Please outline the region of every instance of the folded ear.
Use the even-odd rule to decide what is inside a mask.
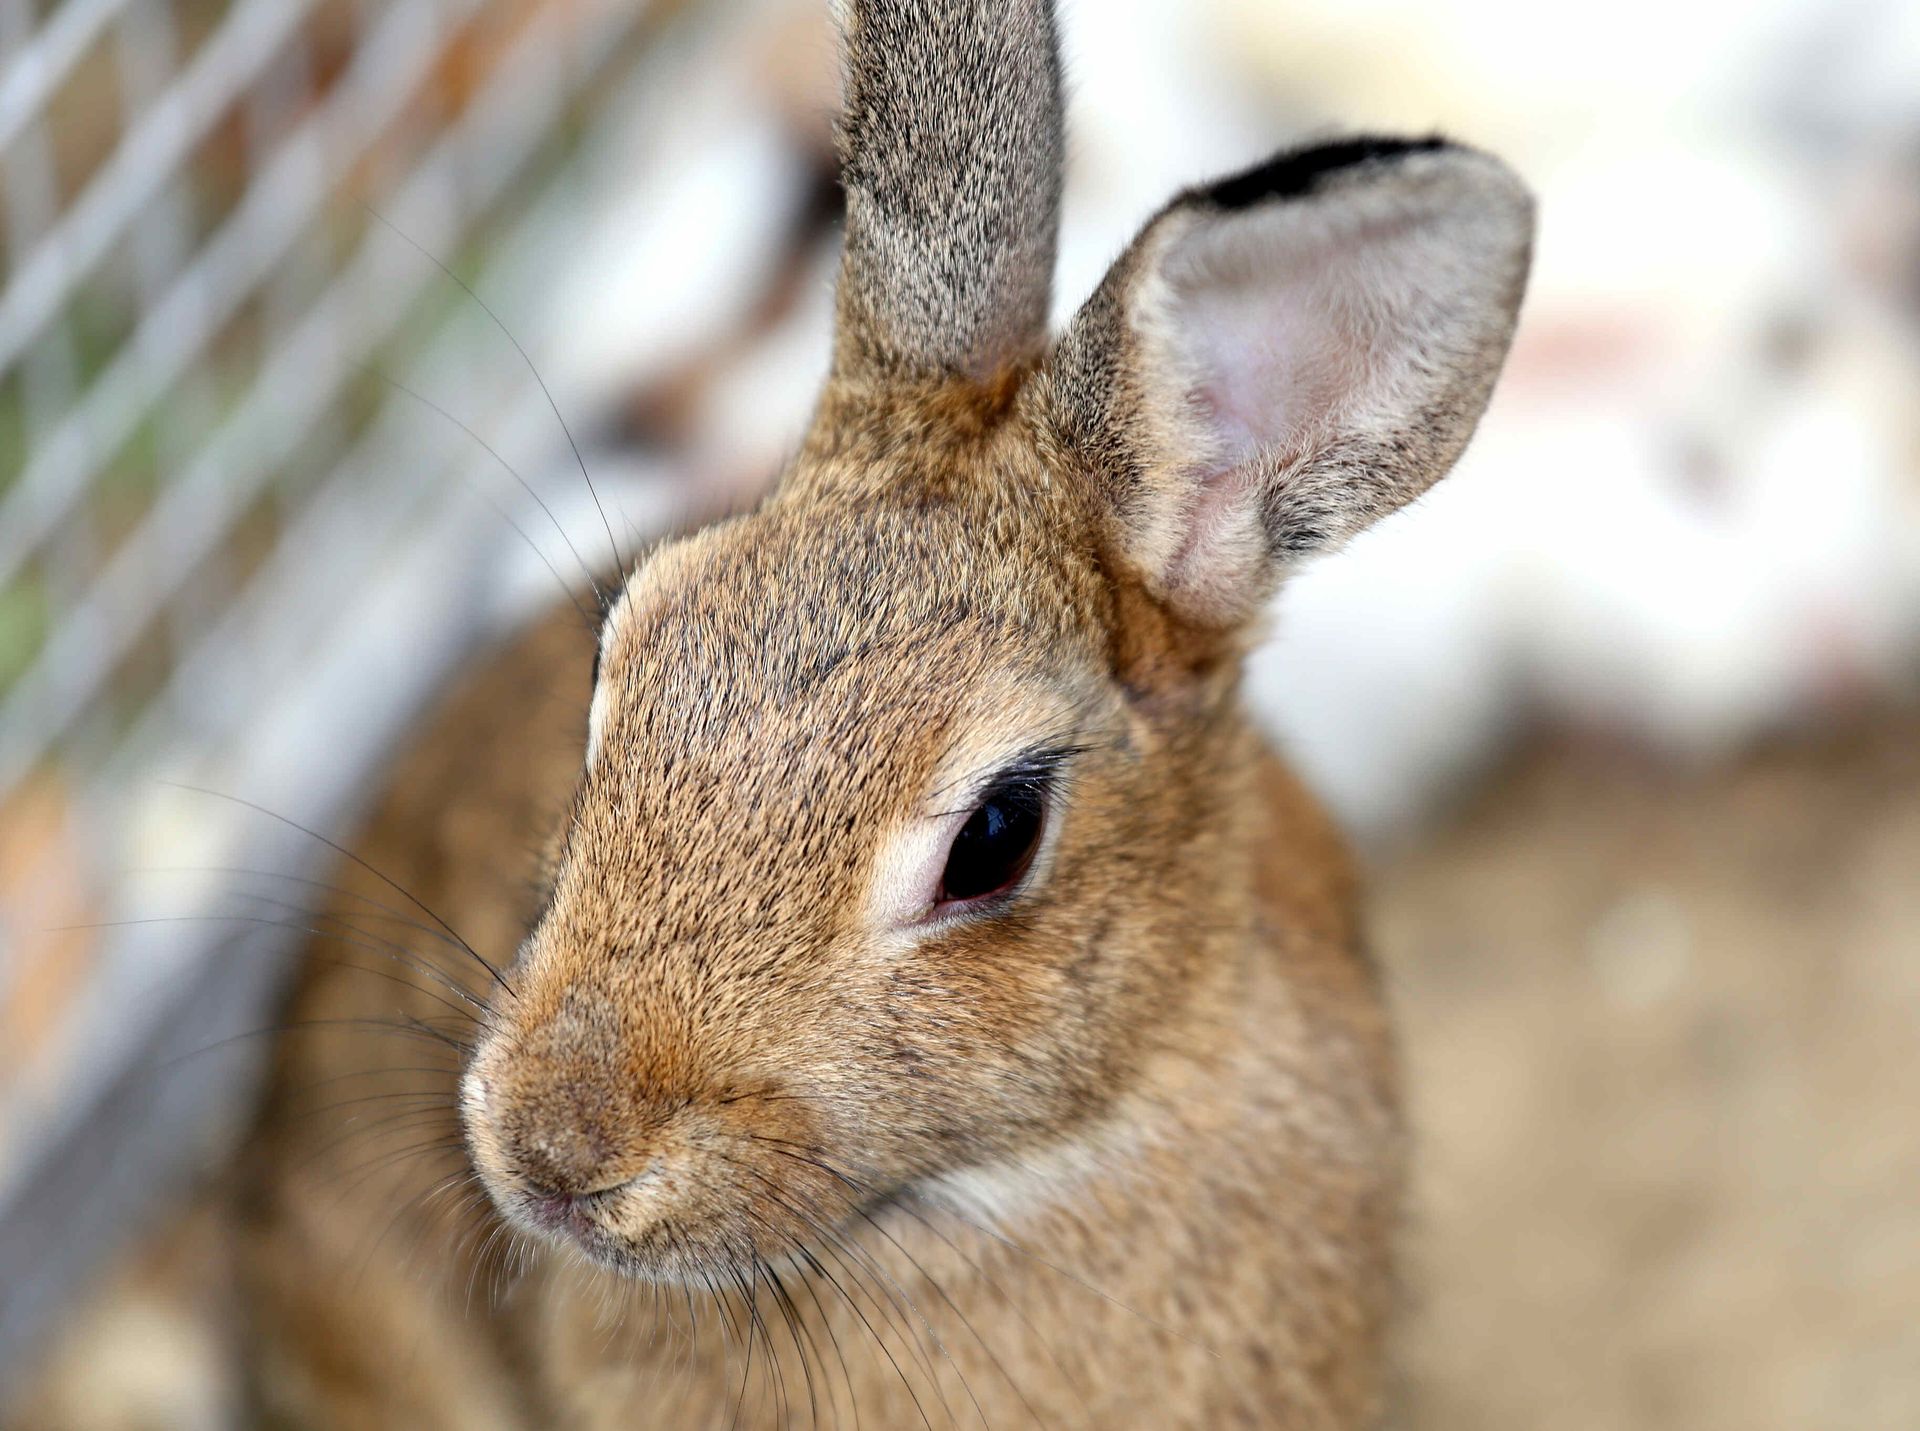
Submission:
[[[1043,352],[1055,249],[1062,157],[1060,85],[1055,27],[1050,0],[838,0],[847,75],[839,135],[848,214],[837,300],[834,376],[856,380],[961,377],[983,382],[1009,364],[1031,361]]]
[[[1442,141],[1360,138],[1286,153],[1252,170],[1182,194],[1149,223],[1060,339],[1039,392],[1046,420],[1104,496],[1123,556],[1160,596],[1197,622],[1225,625],[1249,615],[1294,560],[1332,547],[1424,491],[1453,465],[1485,406],[1509,345],[1530,261],[1532,201],[1512,172],[1490,156]]]

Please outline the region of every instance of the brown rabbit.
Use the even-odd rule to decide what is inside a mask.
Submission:
[[[569,611],[543,624],[453,696],[399,771],[349,880],[313,955],[244,1182],[243,1330],[259,1419],[314,1427],[1363,1426],[1376,1417],[1401,1161],[1390,1034],[1353,916],[1353,884],[1339,840],[1252,729],[1237,700],[1239,659],[1285,571],[1416,497],[1454,462],[1486,402],[1510,339],[1529,261],[1530,200],[1498,161],[1437,139],[1337,141],[1180,194],[1150,222],[1056,342],[1045,335],[1063,146],[1054,24],[1047,0],[849,0],[843,151],[848,212],[833,370],[798,456],[760,509],[659,548],[625,578],[590,654]]]

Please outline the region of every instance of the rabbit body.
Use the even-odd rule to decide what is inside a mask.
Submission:
[[[737,1291],[725,1311],[709,1292],[637,1286],[565,1255],[507,1244],[465,1186],[453,1055],[390,1025],[401,1012],[450,1026],[436,997],[325,959],[321,945],[288,1020],[314,1032],[289,1036],[246,1182],[244,1361],[263,1408],[288,1424],[323,1426],[725,1426],[801,1425],[949,1425],[1361,1425],[1371,1409],[1399,1172],[1389,1041],[1368,965],[1353,952],[1352,883],[1336,836],[1282,768],[1240,727],[1229,736],[1231,803],[1193,832],[1151,894],[1198,970],[1179,1014],[1154,1031],[1124,1089],[1105,1090],[1097,1132],[1013,1157],[1007,1169],[849,1215],[807,1262],[789,1262],[758,1288],[759,1332]],[[461,932],[488,955],[510,953],[537,907],[542,843],[563,815],[581,757],[589,649],[570,611],[546,621],[453,695],[407,757],[358,849],[434,910],[458,910]],[[338,918],[368,928],[365,899],[395,900],[371,875],[348,869]],[[374,1120],[415,1113],[360,1134],[327,1107],[351,1095]]]
[[[1510,339],[1529,259],[1531,203],[1496,160],[1438,140],[1340,140],[1175,196],[1055,341],[1046,334],[1062,129],[1053,16],[1044,1],[846,4],[845,233],[832,372],[798,454],[760,508],[659,548],[621,575],[593,640],[558,614],[456,693],[404,763],[361,844],[368,865],[325,918],[243,1184],[246,1357],[263,1418],[312,1426],[1364,1426],[1376,1417],[1400,1158],[1388,1023],[1354,923],[1352,879],[1336,836],[1255,733],[1239,702],[1240,664],[1266,600],[1290,568],[1420,494],[1449,468],[1481,414]]]

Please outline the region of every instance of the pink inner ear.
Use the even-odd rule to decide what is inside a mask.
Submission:
[[[1260,495],[1331,442],[1397,384],[1394,313],[1407,295],[1393,291],[1405,230],[1398,224],[1353,224],[1333,234],[1279,210],[1212,222],[1183,234],[1167,258],[1165,306],[1158,313],[1174,370],[1186,378],[1181,407],[1191,438],[1186,490],[1178,500],[1178,530],[1162,580],[1202,605],[1229,610],[1260,584],[1259,573],[1271,560]]]
[[[1298,263],[1273,255],[1258,272],[1221,273],[1218,266],[1180,286],[1173,306],[1187,373],[1198,381],[1188,392],[1188,406],[1204,430],[1204,445],[1214,456],[1205,477],[1212,482],[1222,469],[1242,467],[1265,454],[1268,469],[1283,468],[1307,452],[1355,390],[1366,386],[1367,341],[1359,314],[1336,314],[1337,300],[1329,288],[1347,277],[1336,269],[1316,284]]]
[[[1314,308],[1318,296],[1298,266],[1277,255],[1210,246],[1180,255],[1169,311],[1178,369],[1190,379],[1183,407],[1195,430],[1195,463],[1187,470],[1191,485],[1180,505],[1178,541],[1164,569],[1163,581],[1200,605],[1229,607],[1264,562],[1265,540],[1260,527],[1256,489],[1262,477],[1305,455],[1356,363],[1349,346],[1332,340],[1340,329]]]

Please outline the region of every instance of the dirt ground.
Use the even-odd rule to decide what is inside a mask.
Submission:
[[[1375,874],[1375,934],[1396,995],[1417,1146],[1403,1424],[1417,1431],[1517,1428],[1920,1428],[1920,717],[1907,716],[1761,753],[1729,769],[1689,776],[1567,741],[1534,750],[1418,847]]]

